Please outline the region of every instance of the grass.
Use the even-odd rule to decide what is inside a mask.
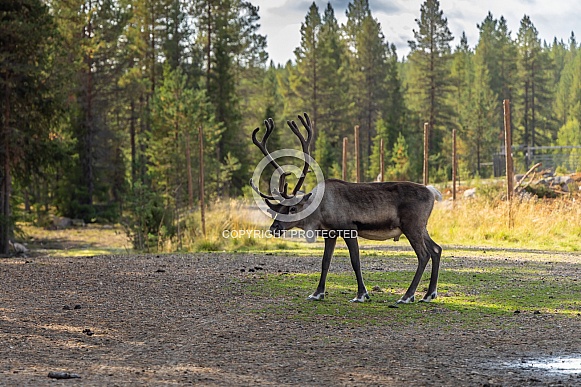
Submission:
[[[429,222],[428,228],[433,239],[439,243],[447,245],[468,246],[483,246],[503,248],[517,248],[562,251],[581,251],[581,207],[577,201],[563,199],[543,200],[523,202],[515,201],[509,205],[506,201],[478,199],[476,200],[461,200],[453,205],[445,205],[438,203],[434,210]]]
[[[109,254],[125,254],[131,251],[131,244],[128,240],[124,231],[120,225],[88,225],[84,227],[61,230],[50,230],[40,227],[33,226],[29,223],[19,223],[18,227],[24,235],[29,249],[32,249],[36,253],[67,257],[82,256],[91,256]]]
[[[546,250],[572,252],[581,251],[581,213],[580,198],[567,197],[549,200],[522,201],[514,200],[510,205],[505,201],[499,199],[500,186],[484,185],[476,199],[460,199],[455,202],[447,201],[437,203],[428,224],[428,229],[433,239],[445,248],[474,246],[501,249],[512,248],[534,250]],[[268,230],[271,220],[255,208],[252,203],[232,199],[219,201],[210,204],[206,213],[206,236],[202,235],[200,213],[188,214],[181,229],[180,237],[165,240],[161,250],[166,252],[225,251],[237,252],[256,251],[285,254],[291,251],[295,254],[322,252],[322,243],[308,244],[301,240],[264,237],[264,233]],[[121,226],[112,227],[93,225],[80,229],[50,231],[24,224],[20,227],[27,237],[27,242],[56,240],[55,247],[62,246],[61,251],[54,253],[61,255],[91,255],[113,253],[126,253],[132,249]],[[394,241],[368,241],[361,239],[362,246],[377,245],[394,246]],[[396,246],[409,246],[403,238]],[[363,249],[363,254],[372,255],[376,252]]]
[[[362,241],[363,274],[372,298],[371,302],[360,304],[346,302],[355,296],[356,282],[352,272],[330,272],[327,283],[328,296],[323,302],[306,302],[306,298],[316,287],[320,273],[296,273],[258,274],[260,281],[254,281],[248,291],[257,296],[278,301],[265,304],[261,311],[286,318],[316,320],[324,324],[345,324],[360,326],[370,324],[403,323],[395,326],[403,327],[419,323],[446,329],[461,326],[497,327],[498,324],[510,324],[520,315],[538,315],[541,320],[546,316],[561,318],[581,318],[581,280],[570,274],[581,272],[581,262],[578,254],[540,253],[536,250],[576,252],[581,248],[581,211],[577,203],[562,200],[546,202],[513,203],[514,225],[509,229],[506,218],[506,203],[483,200],[458,201],[454,208],[437,205],[428,226],[433,238],[445,247],[439,285],[439,298],[428,304],[401,305],[396,311],[389,308],[403,295],[412,278],[416,260],[413,250],[397,252],[365,248],[365,245],[378,245],[376,241]],[[208,211],[208,237],[192,240],[188,250],[205,251],[260,251],[265,254],[303,256],[321,258],[323,245],[320,241],[314,244],[267,238],[222,238],[223,229],[253,230],[258,227],[268,227],[269,220],[264,218],[258,226],[244,203],[230,202],[227,207]],[[83,228],[63,230],[46,230],[21,223],[20,227],[27,236],[28,246],[38,252],[64,257],[127,253],[132,252],[122,227],[91,225]],[[339,242],[334,260],[347,259],[349,251]],[[423,296],[429,276],[428,269],[416,294],[417,300]],[[464,256],[471,262],[482,260],[482,265],[461,265]],[[494,263],[489,257],[488,248],[494,249]],[[397,246],[408,246],[407,241],[400,241]],[[562,266],[557,273],[552,269],[555,265]],[[407,269],[392,269],[403,264]],[[370,291],[377,286],[381,291]],[[379,265],[387,270],[374,268]]]
[[[323,302],[307,302],[305,297],[315,289],[319,278],[319,273],[282,273],[261,275],[260,281],[253,282],[251,293],[255,295],[283,301],[270,304],[261,312],[303,320],[320,320],[326,324],[377,325],[393,322],[406,326],[420,321],[429,325],[444,327],[473,326],[476,322],[480,328],[497,327],[500,321],[509,325],[516,315],[527,314],[541,317],[549,315],[561,318],[581,318],[581,282],[573,276],[554,275],[553,265],[562,265],[570,270],[580,271],[581,265],[569,256],[569,262],[560,262],[552,255],[536,254],[517,261],[513,255],[506,254],[507,260],[497,258],[483,266],[467,267],[457,263],[466,258],[443,257],[454,262],[448,267],[444,266],[440,273],[439,297],[431,303],[418,303],[399,306],[396,313],[388,309],[403,295],[413,276],[413,271],[406,270],[390,271],[364,270],[364,278],[368,290],[380,288],[380,291],[370,291],[371,301],[359,305],[346,302],[356,295],[356,283],[353,272],[329,273],[327,284],[327,296]],[[409,255],[399,256],[381,257],[381,266],[392,267],[403,259],[413,260]],[[420,299],[425,291],[429,277],[426,272],[416,294],[416,299]],[[451,255],[466,254],[458,251],[449,251]],[[477,255],[469,257],[471,261],[481,259]],[[373,266],[370,258],[363,266]]]

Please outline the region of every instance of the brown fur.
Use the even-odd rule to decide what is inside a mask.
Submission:
[[[397,240],[402,233],[406,236],[418,257],[418,267],[413,280],[406,293],[399,302],[406,303],[413,301],[415,292],[428,261],[432,258],[432,273],[429,288],[423,300],[429,301],[436,297],[436,292],[441,249],[430,237],[427,231],[427,222],[434,205],[434,194],[425,186],[410,182],[351,183],[329,178],[325,183],[325,192],[319,207],[307,218],[292,223],[275,220],[270,230],[275,233],[295,227],[305,230],[356,230],[359,236],[369,239],[382,240],[393,238]],[[358,293],[355,301],[363,301],[367,294],[361,275],[358,244],[356,238],[344,238],[349,248],[352,264],[358,280]],[[324,297],[325,280],[335,244],[334,241],[326,241],[322,267],[321,279],[317,290],[309,298],[320,299]],[[288,213],[288,209],[279,204],[274,207],[280,213]],[[299,210],[309,204],[309,200],[305,200],[296,206]]]

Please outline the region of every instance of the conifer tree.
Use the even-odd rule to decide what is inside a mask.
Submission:
[[[517,138],[524,147],[541,145],[550,135],[547,130],[541,131],[543,123],[550,119],[550,114],[547,109],[547,104],[551,97],[548,86],[549,70],[551,65],[549,56],[543,51],[537,30],[529,17],[525,15],[521,21],[517,39],[518,43],[519,95],[519,105],[516,111],[519,121],[519,129]],[[526,151],[525,168],[529,168],[534,151]]]
[[[51,137],[60,111],[58,79],[54,79],[56,49],[55,45],[58,41],[56,26],[47,6],[39,0],[10,0],[0,3],[0,175],[0,254],[6,254],[16,218],[12,207],[14,183],[13,179],[23,179],[25,173],[36,171],[53,162],[51,152],[53,140]]]
[[[408,83],[411,107],[416,113],[422,122],[428,122],[430,129],[430,154],[439,154],[442,150],[444,138],[449,138],[452,126],[451,117],[453,112],[449,102],[451,79],[449,68],[451,57],[450,43],[453,37],[448,27],[447,19],[445,19],[438,0],[426,0],[421,6],[419,19],[415,19],[419,29],[414,30],[414,40],[409,42],[411,52],[409,56],[409,78]],[[436,169],[442,166],[435,165]]]

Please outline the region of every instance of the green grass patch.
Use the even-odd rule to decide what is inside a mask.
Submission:
[[[319,321],[323,324],[356,326],[393,324],[394,329],[412,324],[421,324],[446,329],[450,327],[498,327],[499,320],[508,325],[520,315],[550,316],[561,318],[581,318],[581,281],[569,276],[557,275],[551,270],[553,263],[541,259],[528,261],[500,260],[495,266],[442,268],[438,287],[439,297],[431,303],[419,303],[399,305],[397,309],[392,308],[397,300],[404,294],[412,279],[414,272],[410,270],[394,271],[363,271],[364,279],[372,301],[361,304],[347,302],[356,296],[356,281],[353,272],[328,273],[326,298],[322,301],[308,301],[306,297],[316,289],[320,273],[288,273],[264,274],[249,290],[253,295],[277,300],[259,311],[300,320]],[[416,293],[416,300],[421,299],[427,289],[429,274],[429,266]],[[390,260],[401,260],[401,257],[382,258],[382,266],[389,267]],[[581,264],[564,263],[573,266],[571,270],[579,271]]]

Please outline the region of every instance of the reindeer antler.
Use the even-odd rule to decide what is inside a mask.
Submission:
[[[276,195],[285,199],[290,199],[296,196],[303,184],[310,165],[307,160],[304,160],[304,166],[298,181],[291,195],[287,194],[288,185],[285,179],[291,172],[285,172],[275,161],[266,147],[266,143],[274,129],[274,121],[270,118],[265,120],[266,132],[263,137],[262,141],[258,141],[257,134],[261,128],[256,128],[252,134],[252,141],[261,151],[273,167],[280,173],[278,189],[274,189],[271,196],[262,193],[252,180],[250,180],[251,187],[263,198],[269,200],[277,200]],[[310,119],[307,113],[303,113],[304,117],[300,115],[298,117],[307,132],[306,139],[301,133],[295,121],[286,121],[292,132],[298,137],[302,147],[303,153],[310,156],[310,147],[313,132]]]
[[[252,132],[252,141],[261,151],[273,167],[280,173],[279,184],[279,195],[286,199],[286,192],[288,185],[284,182],[289,173],[284,172],[284,171],[272,157],[266,146],[268,140],[274,129],[274,122],[272,118],[264,121],[266,128],[266,132],[261,141],[258,141],[257,134],[260,130],[259,126]],[[255,184],[251,178],[250,183],[251,186],[262,198],[270,200],[277,200],[276,196],[270,196],[260,192],[259,188]]]
[[[307,113],[305,111],[304,115],[304,119],[300,114],[298,117],[302,124],[305,128],[307,132],[307,138],[303,137],[297,125],[294,121],[287,121],[287,123],[294,134],[298,137],[302,147],[303,153],[310,156],[310,146],[312,138],[313,132],[310,119]],[[306,177],[310,165],[307,160],[304,160],[304,166],[299,179],[294,189],[293,188],[292,196],[295,196],[302,186]]]

